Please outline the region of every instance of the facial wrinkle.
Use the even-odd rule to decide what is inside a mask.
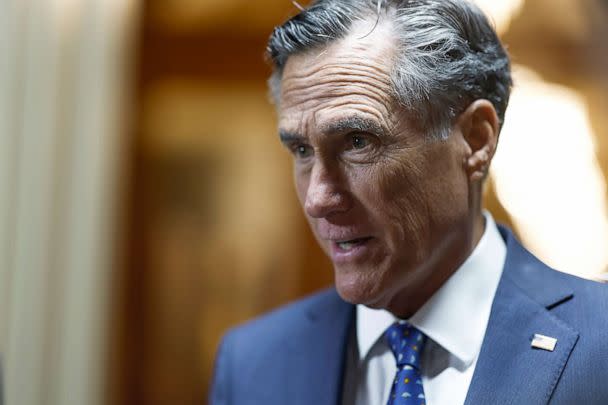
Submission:
[[[317,85],[326,85],[335,82],[348,82],[359,81],[364,82],[373,87],[376,87],[385,91],[390,87],[390,80],[387,76],[384,81],[382,78],[370,71],[358,69],[350,69],[349,66],[343,66],[342,68],[330,71],[322,72],[317,71],[308,75],[284,75],[283,81],[282,92],[286,92],[308,87],[310,86],[311,82]]]
[[[283,93],[283,104],[289,104],[290,98],[285,96],[292,96],[293,99],[304,98],[305,100],[312,97],[317,98],[324,97],[347,96],[353,94],[360,94],[373,99],[381,103],[388,103],[390,97],[386,93],[386,89],[369,82],[365,77],[361,77],[345,76],[332,81],[319,81],[311,80],[307,83],[303,82],[297,86],[286,88]]]
[[[391,80],[389,75],[381,67],[378,61],[368,60],[350,57],[352,58],[342,58],[342,61],[334,63],[328,63],[321,66],[311,66],[308,71],[304,70],[300,73],[290,72],[290,78],[301,79],[308,79],[312,76],[322,74],[326,76],[330,75],[332,76],[338,74],[343,71],[347,74],[358,73],[365,74],[377,80],[386,85],[389,85]]]
[[[327,121],[321,117],[325,115],[331,116],[332,112],[344,109],[355,111],[359,111],[363,114],[370,115],[384,127],[389,128],[392,126],[385,120],[388,112],[388,108],[381,100],[377,100],[373,103],[368,102],[373,98],[361,96],[363,95],[335,98],[337,97],[316,97],[312,95],[303,100],[299,100],[285,109],[285,116],[294,117],[288,112],[299,110],[306,111],[306,113],[298,114],[301,120],[311,113],[319,117],[320,122]]]
[[[366,98],[383,107],[382,110],[387,110],[386,106],[391,103],[390,96],[386,96],[386,90],[371,84],[365,78],[348,76],[345,80],[339,80],[317,83],[311,86],[310,83],[305,83],[303,80],[298,87],[293,86],[284,90],[283,101],[283,105],[286,110],[292,108],[300,106],[305,106],[308,108],[315,106],[327,98],[335,98],[338,96],[342,96],[350,101],[359,97]]]

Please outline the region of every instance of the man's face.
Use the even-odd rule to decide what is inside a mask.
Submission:
[[[452,272],[451,263],[462,259],[458,255],[470,241],[466,236],[469,208],[469,187],[464,165],[467,144],[456,127],[447,140],[433,140],[431,134],[420,131],[390,94],[390,71],[394,54],[389,24],[380,25],[369,35],[371,24],[360,24],[353,28],[352,34],[322,49],[291,56],[284,69],[279,110],[279,125],[282,142],[294,155],[294,171],[297,193],[308,221],[321,246],[334,263],[336,289],[345,300],[407,313],[403,303],[404,297],[414,298],[430,288],[436,289]]]

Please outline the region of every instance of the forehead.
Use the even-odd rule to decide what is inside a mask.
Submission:
[[[279,111],[279,127],[289,130],[301,131],[303,126],[315,125],[324,126],[331,125],[332,120],[353,116],[379,121],[383,124],[388,118],[393,102],[390,91],[391,85],[390,76],[395,49],[391,33],[391,26],[387,23],[382,23],[374,28],[374,21],[361,21],[355,23],[351,31],[345,38],[332,42],[327,46],[291,56],[288,60],[283,71]]]

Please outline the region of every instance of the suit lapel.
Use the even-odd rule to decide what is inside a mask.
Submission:
[[[354,319],[354,306],[341,300],[335,293],[331,304],[319,310],[312,311],[307,315],[309,324],[304,333],[303,339],[299,340],[290,344],[289,370],[293,370],[294,378],[287,378],[287,395],[288,403],[303,404],[335,405],[339,403],[342,392],[342,379],[344,372],[346,349],[350,327]]]
[[[578,333],[551,313],[550,309],[562,304],[573,297],[572,292],[554,275],[554,271],[549,269],[523,248],[507,230],[500,229],[507,242],[507,256],[502,277],[497,290],[484,340],[465,404],[500,403],[524,403],[547,404],[558,381],[578,338]],[[531,348],[531,342],[535,333],[558,339],[554,352]]]

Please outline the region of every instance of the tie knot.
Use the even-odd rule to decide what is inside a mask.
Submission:
[[[419,369],[420,359],[420,355],[426,339],[424,334],[406,322],[396,322],[387,329],[385,333],[385,337],[388,344],[395,357],[398,368],[409,366]]]

